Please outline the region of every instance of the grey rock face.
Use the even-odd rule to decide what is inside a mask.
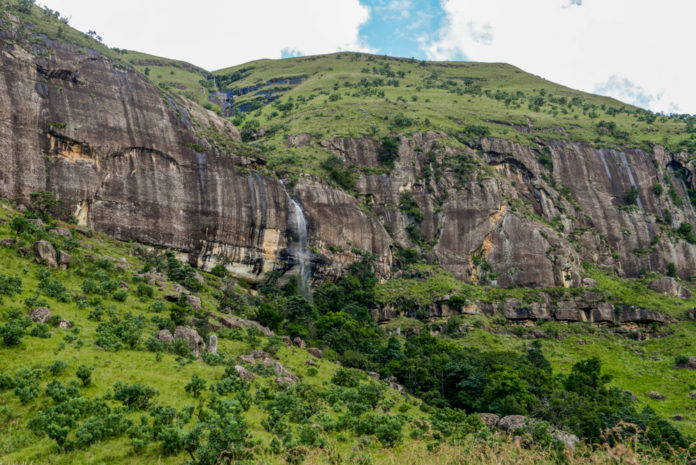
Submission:
[[[657,322],[662,323],[666,322],[666,318],[660,313],[651,309],[647,309],[632,307],[628,308],[624,308],[619,314],[619,322],[624,323],[630,322],[631,323],[648,323]]]
[[[59,267],[64,269],[68,268],[72,260],[71,256],[66,252],[61,250],[58,254],[58,263]]]
[[[55,228],[50,230],[50,232],[56,235],[68,238],[72,238],[72,234],[69,229],[61,228]]]
[[[196,310],[200,310],[202,307],[201,301],[199,297],[192,295],[187,295],[186,298],[186,302],[192,307]]]
[[[677,280],[671,277],[663,277],[652,282],[649,286],[650,289],[656,292],[662,293],[666,295],[687,299],[692,297],[692,293],[678,282]]]

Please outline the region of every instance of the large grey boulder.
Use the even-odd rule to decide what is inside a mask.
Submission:
[[[50,242],[43,240],[39,240],[34,245],[34,250],[40,262],[45,262],[47,266],[54,268],[58,267],[57,266],[57,257],[56,250]]]
[[[186,298],[186,302],[192,307],[196,310],[200,310],[202,307],[201,301],[199,297],[192,295],[187,295]]]
[[[255,375],[245,368],[239,365],[235,365],[234,368],[242,379],[249,380],[253,380],[255,377]]]
[[[72,237],[72,233],[68,229],[64,228],[54,228],[50,230],[50,232],[58,236],[67,237],[65,238],[70,238]]]
[[[262,325],[255,321],[251,320],[247,320],[235,317],[229,317],[217,315],[215,317],[224,327],[232,329],[239,328],[246,328],[253,327],[259,330],[264,336],[269,337],[274,336],[274,332],[268,328]]]
[[[323,351],[320,350],[320,349],[312,347],[312,348],[307,349],[308,353],[312,355],[317,358],[322,358],[323,356]]]
[[[68,268],[71,262],[71,256],[66,252],[61,250],[58,255],[59,259],[58,260],[58,264],[60,268],[64,269]]]
[[[203,340],[195,329],[188,326],[178,326],[175,331],[174,335],[174,339],[181,339],[185,340],[188,344],[192,351],[195,356],[200,356],[201,352],[205,350],[206,345]]]
[[[168,329],[162,329],[157,333],[155,337],[159,340],[168,343],[172,342],[173,338],[173,336],[171,333]]]
[[[622,310],[619,315],[619,322],[624,323],[650,323],[657,322],[662,323],[666,322],[665,316],[654,310],[635,307],[629,307]]]
[[[490,429],[492,429],[497,426],[498,422],[501,418],[497,415],[492,413],[479,413],[478,415],[479,417],[486,426]]]
[[[575,450],[576,446],[580,441],[576,435],[568,433],[564,431],[558,430],[552,431],[552,437],[557,440],[563,442],[566,448],[566,449]]]
[[[51,319],[52,315],[48,307],[39,307],[32,310],[29,315],[31,320],[36,323],[47,323]]]
[[[212,333],[209,337],[209,341],[207,351],[212,354],[217,354],[218,346],[218,339],[216,335]]]
[[[692,293],[678,282],[677,280],[671,277],[663,277],[652,282],[648,287],[652,290],[667,295],[687,299],[692,297]]]
[[[517,429],[524,427],[528,420],[526,416],[518,415],[509,415],[500,419],[497,424],[498,428],[499,428],[508,433],[512,433]]]
[[[577,302],[570,300],[558,302],[557,307],[554,314],[554,318],[559,321],[570,321],[575,322],[586,321],[585,313],[578,308]]]
[[[615,309],[613,305],[605,302],[599,302],[592,309],[592,320],[595,322],[615,322]]]
[[[534,302],[527,304],[523,303],[516,299],[508,299],[504,302],[503,311],[505,318],[512,320],[551,320],[551,315],[547,303],[543,302]]]

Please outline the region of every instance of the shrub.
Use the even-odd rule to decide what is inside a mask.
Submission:
[[[67,367],[67,363],[63,361],[59,360],[57,360],[47,367],[47,370],[52,374],[50,375],[56,376],[60,375]]]
[[[134,411],[147,409],[150,403],[151,399],[160,394],[155,389],[138,383],[134,384],[125,384],[121,382],[117,382],[114,386],[114,392],[113,399],[122,402],[129,410]]]
[[[14,346],[20,344],[25,334],[26,326],[21,320],[17,319],[10,319],[4,326],[0,327],[0,335],[2,338],[5,345],[10,346]]]
[[[31,330],[29,334],[34,337],[45,338],[51,338],[51,333],[47,324],[43,323],[37,323]]]
[[[114,300],[121,302],[125,302],[127,298],[128,294],[126,290],[122,289],[117,291],[112,296]]]
[[[345,190],[352,190],[355,186],[355,179],[350,168],[346,167],[344,161],[335,155],[331,155],[326,160],[321,163],[321,167],[328,172],[330,178]]]
[[[631,186],[625,193],[625,203],[628,205],[635,205],[637,201],[639,193],[638,189],[634,186]]]
[[[82,384],[86,387],[90,385],[92,380],[91,377],[94,369],[83,364],[78,368],[76,372],[76,376],[81,380]]]
[[[677,273],[676,266],[674,263],[671,262],[666,264],[666,275],[669,277],[677,278]]]
[[[144,298],[152,298],[154,295],[154,288],[151,286],[145,283],[140,283],[138,284],[136,292],[139,297]]]
[[[20,278],[6,275],[4,274],[0,274],[0,304],[2,301],[2,296],[12,296],[18,294],[22,292],[22,281]]]

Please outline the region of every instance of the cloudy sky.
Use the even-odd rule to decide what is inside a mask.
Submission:
[[[109,46],[136,50],[191,62],[211,71],[257,59],[328,53],[341,50],[355,50],[422,59],[506,62],[553,81],[581,90],[613,96],[623,101],[665,113],[696,113],[696,62],[693,58],[693,24],[696,17],[696,2],[689,0],[289,0],[132,0],[106,1],[83,0],[38,0],[43,4],[70,18],[70,24],[83,31],[96,30]]]

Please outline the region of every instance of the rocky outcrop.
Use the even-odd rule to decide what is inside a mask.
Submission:
[[[247,320],[236,317],[228,317],[217,315],[215,317],[222,325],[222,326],[230,329],[241,328],[246,328],[253,327],[259,330],[264,336],[269,337],[274,336],[274,332],[268,328],[264,326],[253,320]]]
[[[692,293],[678,282],[677,280],[671,277],[663,277],[652,282],[648,287],[652,290],[670,296],[688,299],[692,297]]]
[[[173,338],[176,339],[181,339],[185,340],[191,349],[192,353],[197,357],[200,356],[203,351],[205,351],[206,345],[201,337],[196,330],[188,326],[177,326]]]
[[[34,309],[30,312],[29,316],[32,322],[39,323],[46,323],[52,318],[52,314],[49,308],[45,307],[39,307]]]
[[[44,240],[39,240],[34,245],[34,251],[37,255],[37,259],[40,263],[44,263],[48,266],[55,269],[58,265],[57,260],[57,254],[55,249],[51,243]]]

